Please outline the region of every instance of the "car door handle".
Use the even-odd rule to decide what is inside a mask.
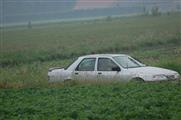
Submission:
[[[99,72],[97,73],[100,75],[103,73]]]
[[[76,72],[75,75],[76,75],[80,74]]]

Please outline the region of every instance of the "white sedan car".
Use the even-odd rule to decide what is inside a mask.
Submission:
[[[178,72],[171,70],[155,67],[147,66],[141,63],[137,60],[127,55],[123,54],[95,54],[97,55],[92,55],[82,56],[80,57],[70,65],[66,68],[50,68],[48,72],[48,78],[49,82],[63,81],[70,80],[121,80],[125,81],[132,80],[153,81],[172,80],[176,80],[180,78],[180,76]]]

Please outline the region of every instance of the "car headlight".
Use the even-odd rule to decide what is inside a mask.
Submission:
[[[153,75],[153,78],[156,79],[160,80],[161,79],[167,79],[167,78],[164,74],[160,74],[158,75]]]
[[[179,73],[175,73],[175,74],[165,76],[170,80],[175,80],[180,78],[180,77]]]

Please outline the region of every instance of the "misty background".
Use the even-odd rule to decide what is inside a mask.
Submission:
[[[165,13],[171,11],[176,11],[180,9],[180,0],[125,0],[73,0],[0,0],[0,17],[1,17],[0,21],[1,25],[27,23],[31,21],[32,23],[41,22],[60,21],[64,21],[80,19],[88,19],[100,17],[113,16],[121,16],[130,15],[141,14],[145,13],[150,14],[151,9],[156,6],[158,7],[160,12]]]

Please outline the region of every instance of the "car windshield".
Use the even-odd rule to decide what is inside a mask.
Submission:
[[[112,58],[120,65],[125,68],[132,68],[141,67],[145,66],[145,65],[130,57],[126,56],[117,56]]]
[[[78,59],[73,59],[75,60],[71,60],[73,61],[65,67],[65,71],[66,70]]]

